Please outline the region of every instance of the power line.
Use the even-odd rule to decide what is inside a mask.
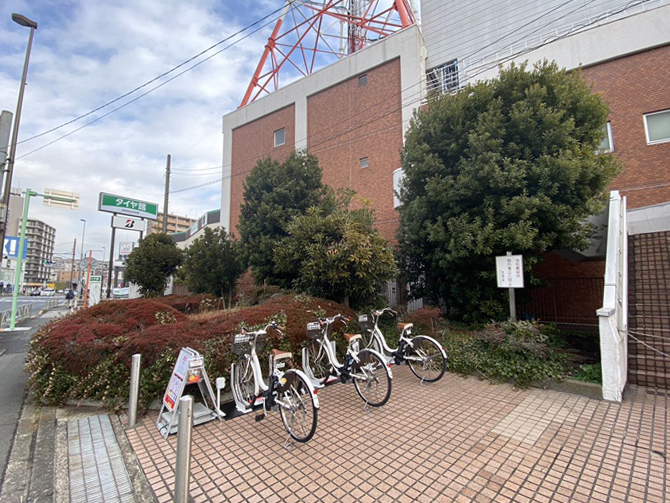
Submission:
[[[284,7],[281,7],[223,39],[165,72],[124,94],[92,110],[58,126],[16,143],[21,144],[51,133],[80,120],[117,102],[172,73],[182,67],[222,44],[230,40],[281,11]],[[236,42],[226,47],[226,49],[249,37],[272,22],[277,20],[275,19],[269,21]],[[194,65],[186,71],[194,68],[199,65]],[[118,107],[111,112],[118,110],[123,107]],[[154,90],[162,86],[157,86],[151,90]],[[214,55],[218,54],[223,51],[218,51]],[[203,61],[204,62],[211,58],[211,56]],[[181,75],[186,72],[182,72],[176,76]],[[139,97],[144,96],[149,93],[145,93]],[[86,125],[91,124],[96,121],[92,121]],[[106,114],[100,118],[104,117],[110,114]],[[289,0],[292,3],[296,0]],[[36,150],[29,152],[30,154]],[[137,100],[132,100],[130,103]]]

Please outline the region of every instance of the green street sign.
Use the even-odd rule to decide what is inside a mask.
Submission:
[[[153,220],[157,220],[158,208],[157,204],[101,192],[99,196],[99,211],[102,211],[134,216]]]

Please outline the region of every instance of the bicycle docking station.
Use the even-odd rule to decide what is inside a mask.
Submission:
[[[221,410],[220,403],[220,391],[225,385],[225,378],[219,377],[216,381],[217,393],[216,398],[204,366],[204,357],[194,350],[187,347],[180,351],[164,396],[156,425],[163,437],[167,439],[169,435],[178,432],[178,409],[182,395],[186,386],[196,383],[205,403],[195,403],[193,409],[193,426],[208,422],[214,419],[222,420],[225,415]],[[215,410],[210,409],[206,404],[208,397]]]

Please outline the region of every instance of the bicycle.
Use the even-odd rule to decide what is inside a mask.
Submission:
[[[234,337],[232,352],[238,356],[238,362],[231,364],[231,386],[237,409],[242,413],[250,412],[257,405],[262,404],[263,412],[255,417],[257,422],[267,417],[267,410],[278,408],[283,424],[292,439],[302,443],[309,441],[313,436],[317,426],[319,403],[315,388],[304,373],[296,369],[283,370],[287,360],[292,359],[292,353],[273,349],[269,357],[269,376],[267,385],[264,380],[257,352],[264,345],[268,327],[280,333],[282,329],[273,321],[262,330],[250,331],[244,329]]]
[[[337,320],[348,321],[343,315],[339,314],[331,318],[322,319],[307,324],[307,334],[311,341],[307,348],[303,349],[303,368],[306,374],[314,379],[321,387],[336,379],[343,383],[353,381],[356,391],[366,404],[375,407],[380,407],[387,403],[390,397],[392,389],[392,373],[381,354],[372,349],[366,349],[359,351],[360,334],[343,334],[349,343],[343,364],[338,361],[335,351],[335,344],[329,337],[331,327]]]
[[[394,349],[389,346],[378,325],[379,319],[386,311],[396,317],[398,313],[388,307],[384,309],[372,311],[370,315],[359,315],[359,325],[362,331],[362,347],[374,349],[384,356],[387,362],[392,362],[399,365],[406,361],[413,374],[424,382],[435,382],[442,378],[446,370],[446,353],[444,349],[434,338],[424,335],[411,336],[413,323],[397,323],[400,331],[398,346]]]

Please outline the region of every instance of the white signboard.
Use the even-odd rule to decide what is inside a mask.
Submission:
[[[524,288],[523,263],[522,255],[507,255],[496,257],[496,263],[497,285],[500,288]]]
[[[143,232],[146,230],[146,221],[141,219],[120,216],[114,215],[112,221],[112,227],[121,229],[138,231]]]
[[[132,252],[134,243],[132,242],[122,242],[120,243],[119,244],[119,255],[128,255]]]

